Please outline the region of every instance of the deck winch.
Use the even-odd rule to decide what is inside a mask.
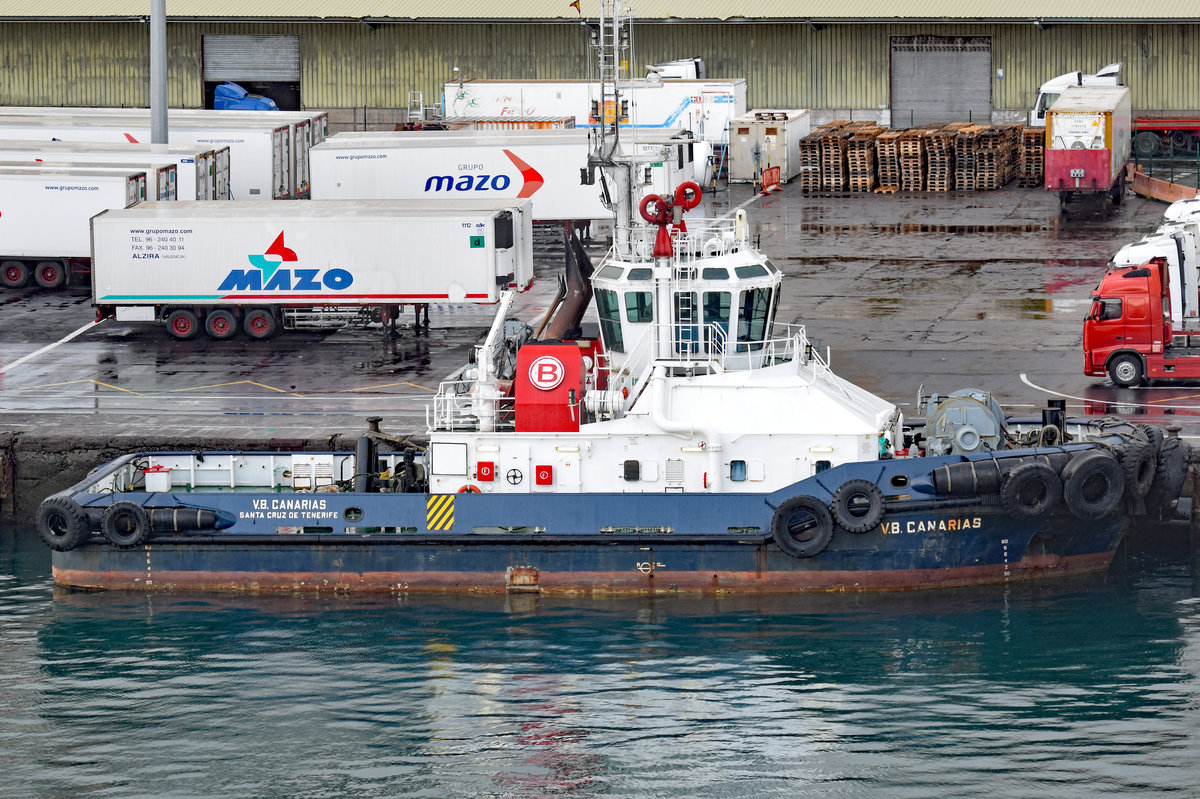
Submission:
[[[919,397],[918,406],[923,404],[927,421],[925,427],[925,447],[928,455],[965,454],[1003,449],[1004,415],[1002,409],[989,392],[969,388],[955,391],[942,401],[935,393],[924,402]]]

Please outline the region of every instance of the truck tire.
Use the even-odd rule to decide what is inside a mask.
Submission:
[[[1171,134],[1171,141],[1172,147],[1176,150],[1185,150],[1190,151],[1193,145],[1193,138],[1191,134],[1185,131],[1176,131]]]
[[[243,330],[249,338],[259,340],[270,338],[275,334],[277,327],[277,322],[273,312],[268,309],[259,308],[248,311],[243,318]]]
[[[1111,201],[1114,206],[1120,206],[1122,202],[1125,191],[1125,178],[1123,173],[1118,179],[1112,188],[1110,193]]]
[[[176,309],[167,316],[166,323],[169,332],[175,339],[187,340],[195,337],[199,330],[199,320],[194,313],[186,309]]]
[[[45,289],[57,289],[65,284],[67,273],[64,267],[60,262],[52,261],[42,261],[37,263],[33,274],[36,284]]]
[[[236,334],[238,328],[237,321],[233,313],[226,309],[213,309],[207,315],[205,321],[205,333],[214,340],[223,340],[231,338]]]
[[[1142,384],[1144,379],[1144,370],[1141,359],[1137,356],[1129,353],[1121,353],[1112,358],[1108,365],[1108,374],[1113,383],[1121,387],[1134,387]]]
[[[1162,145],[1160,137],[1156,133],[1149,131],[1141,131],[1133,138],[1132,147],[1136,155],[1143,157],[1152,157],[1159,154]]]
[[[11,289],[17,289],[22,288],[27,284],[30,274],[28,266],[22,261],[16,260],[8,260],[0,263],[0,282],[5,287]]]

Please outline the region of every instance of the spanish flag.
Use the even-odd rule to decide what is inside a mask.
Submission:
[[[580,0],[574,0],[568,5],[573,8],[578,12],[576,13],[581,15]]]

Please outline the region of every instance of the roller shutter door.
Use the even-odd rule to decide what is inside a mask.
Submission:
[[[991,124],[991,37],[960,37],[917,36],[913,37],[891,37],[891,87],[892,127],[903,128],[950,122],[973,122],[977,124]]]
[[[203,78],[206,83],[230,81],[281,82],[298,82],[300,78],[300,42],[298,36],[273,35],[205,35],[203,39]]]

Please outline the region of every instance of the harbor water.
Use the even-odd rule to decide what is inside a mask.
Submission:
[[[1038,584],[906,593],[700,598],[389,597],[94,593],[56,589],[50,580],[49,555],[32,529],[0,529],[0,796],[45,799],[84,797],[763,797],[1123,797],[1200,794],[1200,586],[1182,530],[1121,551],[1108,575]]]

